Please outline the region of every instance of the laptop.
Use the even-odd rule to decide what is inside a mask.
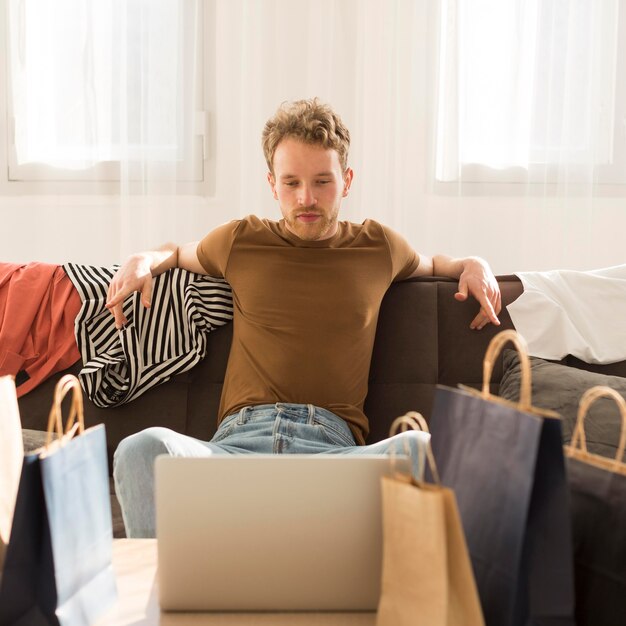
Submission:
[[[159,601],[164,611],[375,611],[379,600],[382,557],[381,477],[392,473],[391,461],[384,456],[282,455],[244,455],[203,458],[157,457],[155,466]],[[396,468],[406,470],[407,458],[397,457]]]

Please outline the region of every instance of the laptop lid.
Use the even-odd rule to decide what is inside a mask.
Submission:
[[[379,598],[382,556],[381,477],[391,472],[390,459],[382,456],[280,455],[251,455],[195,458],[158,457],[156,461],[156,514],[158,549],[158,580],[160,605],[163,610],[268,611],[343,611],[376,610]],[[405,469],[404,459],[398,459]]]

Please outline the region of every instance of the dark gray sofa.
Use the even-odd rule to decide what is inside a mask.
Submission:
[[[500,276],[503,306],[500,328],[490,325],[480,331],[470,330],[469,325],[478,308],[474,299],[460,304],[453,298],[458,284],[452,280],[433,278],[411,279],[393,284],[386,295],[381,308],[369,379],[369,392],[364,406],[371,427],[368,444],[386,437],[393,419],[409,410],[419,411],[428,419],[431,410],[435,386],[441,384],[454,386],[460,383],[476,387],[482,385],[482,360],[488,343],[498,331],[514,327],[505,307],[522,293],[522,283],[514,276]],[[102,422],[106,424],[109,458],[122,438],[150,426],[165,426],[201,439],[209,439],[215,431],[217,411],[232,334],[232,325],[228,324],[210,333],[206,358],[193,369],[146,393],[129,404],[103,410],[85,400],[85,416],[87,426]],[[54,385],[63,373],[59,373],[19,400],[23,428],[43,430],[46,426]],[[563,363],[608,374],[626,376],[626,361],[604,366],[591,366],[568,356]],[[497,394],[502,371],[500,361],[494,371],[491,388]],[[78,374],[81,365],[77,364],[68,371]]]

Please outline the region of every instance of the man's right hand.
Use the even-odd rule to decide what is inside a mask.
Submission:
[[[141,293],[142,304],[147,308],[151,306],[152,284],[152,271],[151,267],[154,259],[150,253],[138,253],[129,257],[116,273],[111,282],[108,289],[106,306],[114,316],[116,328],[121,329],[128,321],[123,312],[123,302],[127,296],[137,291]]]
[[[115,319],[116,328],[121,329],[128,321],[123,312],[123,303],[126,297],[137,291],[141,293],[142,303],[145,307],[150,307],[152,292],[152,278],[174,267],[179,267],[188,271],[206,275],[206,271],[198,260],[197,253],[198,242],[194,241],[178,246],[172,243],[165,244],[158,250],[139,253],[131,255],[115,274],[108,289],[106,306],[111,312]]]

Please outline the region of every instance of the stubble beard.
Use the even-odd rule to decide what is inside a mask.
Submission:
[[[307,241],[316,241],[327,237],[330,232],[334,229],[337,223],[337,212],[333,215],[322,214],[316,222],[308,224],[302,222],[297,219],[296,214],[307,212],[306,208],[299,210],[284,218],[287,225],[290,231],[295,234],[301,239]],[[311,212],[318,212],[314,209],[311,209]]]

